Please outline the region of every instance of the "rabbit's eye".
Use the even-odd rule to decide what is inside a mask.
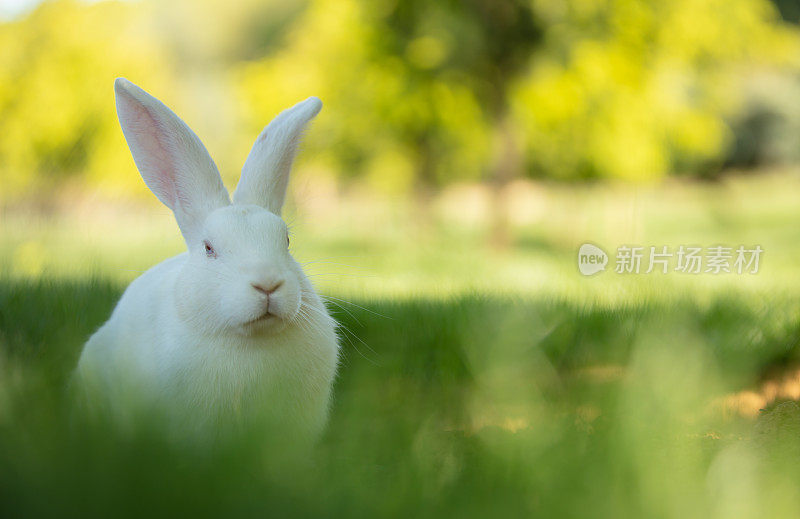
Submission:
[[[289,247],[290,243],[290,238],[288,234],[287,235],[287,247]]]
[[[215,258],[217,256],[216,252],[211,244],[206,240],[204,242],[204,247],[207,257]]]

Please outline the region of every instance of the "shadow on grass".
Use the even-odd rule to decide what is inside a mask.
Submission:
[[[624,308],[597,308],[566,300],[519,299],[474,295],[445,300],[357,301],[332,310],[343,326],[343,355],[331,423],[323,442],[302,463],[282,464],[245,444],[204,452],[176,448],[151,435],[121,438],[107,429],[77,425],[71,420],[63,391],[85,340],[108,317],[123,288],[100,280],[73,282],[0,281],[0,512],[5,517],[24,515],[60,516],[157,515],[171,513],[208,516],[457,515],[462,516],[540,514],[547,516],[648,516],[669,514],[674,498],[700,510],[715,506],[703,492],[705,471],[723,445],[704,436],[709,430],[736,436],[737,424],[727,426],[704,412],[711,397],[753,382],[764,368],[797,355],[797,304],[784,303],[780,311],[766,311],[758,302],[727,294],[705,306],[681,299],[666,307],[632,303]]]

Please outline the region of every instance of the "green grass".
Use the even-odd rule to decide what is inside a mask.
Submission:
[[[315,229],[296,224],[298,254],[306,258],[348,256],[349,271],[316,278],[323,292],[352,302],[330,307],[346,331],[331,423],[321,443],[301,460],[287,460],[243,442],[206,451],[169,444],[145,430],[125,437],[97,424],[88,424],[71,414],[64,390],[84,340],[103,322],[134,272],[180,247],[175,238],[151,240],[171,232],[150,220],[125,235],[87,233],[77,218],[5,220],[0,303],[0,515],[74,517],[121,515],[273,516],[580,517],[788,517],[800,514],[800,436],[758,427],[763,421],[725,411],[718,401],[742,389],[756,388],[766,372],[800,362],[800,301],[795,271],[800,206],[782,184],[793,180],[765,178],[745,186],[668,186],[660,196],[636,194],[656,204],[637,213],[642,232],[632,236],[613,224],[626,190],[547,188],[548,209],[562,206],[539,225],[515,225],[513,248],[499,253],[483,246],[484,230],[444,219],[425,231],[408,222],[375,233],[350,213]],[[768,251],[762,272],[752,277],[619,276],[609,272],[583,279],[574,268],[574,254],[583,239],[611,248],[631,240],[645,245],[759,243]],[[26,272],[25,253],[43,264]],[[114,222],[93,221],[85,229],[111,228]],[[401,217],[390,212],[375,217],[385,223]]]
[[[332,421],[323,441],[305,463],[287,466],[276,459],[249,457],[245,444],[202,453],[177,449],[152,436],[121,437],[72,422],[62,392],[83,340],[105,317],[122,287],[100,282],[8,282],[0,285],[4,355],[0,404],[0,507],[4,515],[142,515],[156,508],[206,516],[278,513],[283,516],[370,515],[482,516],[489,512],[552,517],[703,516],[723,506],[707,491],[707,472],[718,455],[739,444],[750,454],[747,421],[726,419],[708,409],[714,398],[753,382],[766,367],[795,357],[800,328],[794,319],[800,304],[768,316],[731,297],[703,309],[688,301],[670,305],[633,305],[614,311],[580,306],[567,301],[467,296],[447,301],[362,301],[336,316],[359,340],[346,340]],[[779,472],[771,464],[725,475],[723,489],[735,488],[741,479],[769,482]],[[798,511],[781,500],[757,510],[786,514]],[[598,366],[620,367],[604,378],[591,371]],[[773,499],[769,487],[757,490],[760,501]]]

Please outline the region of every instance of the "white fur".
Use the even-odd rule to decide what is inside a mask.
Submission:
[[[214,434],[231,423],[289,427],[295,434],[315,436],[326,422],[339,351],[334,322],[299,265],[289,254],[286,224],[279,217],[293,157],[304,126],[320,111],[321,102],[313,97],[283,112],[261,133],[248,158],[232,205],[212,160],[196,135],[168,107],[125,79],[115,82],[118,117],[139,171],[150,189],[174,212],[189,251],[158,264],[129,285],[110,318],[86,343],[76,371],[76,381],[91,402],[108,408],[116,417],[131,421],[156,413],[178,435]],[[205,243],[214,249],[210,256]]]

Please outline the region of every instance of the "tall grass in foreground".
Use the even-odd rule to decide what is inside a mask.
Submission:
[[[560,298],[467,295],[450,299],[360,300],[335,313],[347,332],[332,421],[321,445],[301,460],[288,460],[249,441],[205,450],[168,444],[146,429],[122,436],[110,429],[81,422],[71,413],[63,391],[83,341],[105,318],[123,287],[100,280],[77,282],[43,280],[38,282],[4,281],[0,286],[2,365],[0,369],[0,512],[4,516],[36,515],[68,517],[168,514],[219,516],[421,515],[428,516],[540,515],[546,517],[730,517],[732,509],[741,517],[789,516],[800,512],[800,470],[796,460],[800,436],[787,434],[797,417],[789,411],[777,427],[770,412],[755,423],[730,412],[720,403],[725,394],[754,383],[767,366],[787,364],[797,356],[799,301],[782,300],[777,312],[760,312],[749,299],[728,293],[701,307],[687,297],[667,304],[632,304],[616,309],[596,308]]]

